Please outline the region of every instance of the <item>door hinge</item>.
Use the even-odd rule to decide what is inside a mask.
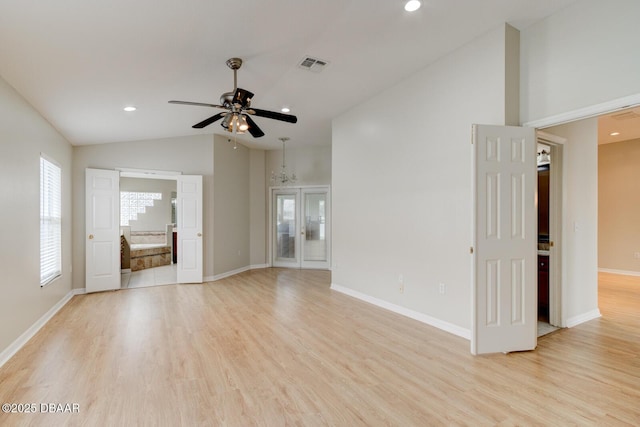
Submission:
[[[474,249],[472,245],[470,248],[470,254],[473,254],[474,253]]]

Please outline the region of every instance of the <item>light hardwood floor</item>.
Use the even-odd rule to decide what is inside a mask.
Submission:
[[[78,414],[0,414],[0,425],[180,426],[211,425],[243,426],[328,425],[346,426],[517,425],[640,425],[640,279],[602,274],[600,292],[602,318],[540,338],[537,351],[476,357],[470,355],[468,341],[330,290],[329,272],[270,269],[248,272],[206,285],[175,285],[75,296],[26,346],[0,370],[0,402],[31,403],[79,403]]]

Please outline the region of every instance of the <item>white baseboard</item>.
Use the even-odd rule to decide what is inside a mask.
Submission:
[[[458,326],[424,314],[388,302],[359,292],[332,282],[331,289],[369,303],[396,313],[413,319],[457,336],[470,340],[471,336],[470,330]]]
[[[566,323],[566,327],[570,328],[578,325],[585,322],[601,317],[601,314],[598,308],[591,311],[577,316],[567,319]]]
[[[271,266],[268,264],[257,264],[255,265],[251,265],[250,268],[252,270],[257,269],[261,269],[268,268]]]
[[[211,282],[215,280],[214,277],[216,276],[207,276],[203,277],[203,283],[206,282]]]
[[[206,281],[215,281],[223,279],[244,272],[251,270],[258,269],[268,268],[270,266],[267,264],[255,264],[257,265],[252,265],[239,268],[234,270],[219,274],[214,276]]]
[[[23,347],[64,305],[70,301],[73,296],[78,294],[79,289],[72,289],[57,303],[42,316],[3,351],[0,354],[0,368]],[[84,293],[84,289],[82,289],[82,293]]]
[[[73,295],[81,295],[86,294],[86,288],[75,288],[70,292],[73,292]]]
[[[213,276],[213,280],[211,281],[215,281],[223,279],[243,272],[250,270],[250,266],[246,266],[238,269],[233,270]]]
[[[609,269],[599,268],[598,270],[599,272],[615,274],[640,277],[640,272],[636,271],[627,271],[623,270]]]

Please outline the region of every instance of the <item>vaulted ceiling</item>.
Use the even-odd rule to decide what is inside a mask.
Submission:
[[[247,145],[269,149],[280,147],[279,136],[290,136],[292,144],[331,144],[331,119],[401,80],[476,37],[506,22],[521,29],[576,0],[423,0],[422,8],[412,14],[403,10],[403,0],[125,0],[60,0],[54,1],[0,0],[0,75],[19,92],[74,145],[93,144],[198,134],[225,133],[217,122],[199,131],[190,126],[218,112],[214,109],[167,104],[170,99],[217,103],[220,95],[233,89],[233,74],[224,61],[237,56],[245,61],[238,75],[238,85],[255,93],[252,106],[277,111],[288,105],[299,120],[296,125],[259,118],[255,119],[267,135],[256,140],[245,134],[237,138]],[[328,65],[319,74],[297,66],[307,55],[328,61]],[[129,113],[122,111],[125,106],[136,105],[137,111]]]

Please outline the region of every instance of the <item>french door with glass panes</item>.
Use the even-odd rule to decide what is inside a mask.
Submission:
[[[272,189],[271,242],[272,265],[277,267],[329,269],[330,265],[330,192],[328,187],[305,187],[303,188]]]

